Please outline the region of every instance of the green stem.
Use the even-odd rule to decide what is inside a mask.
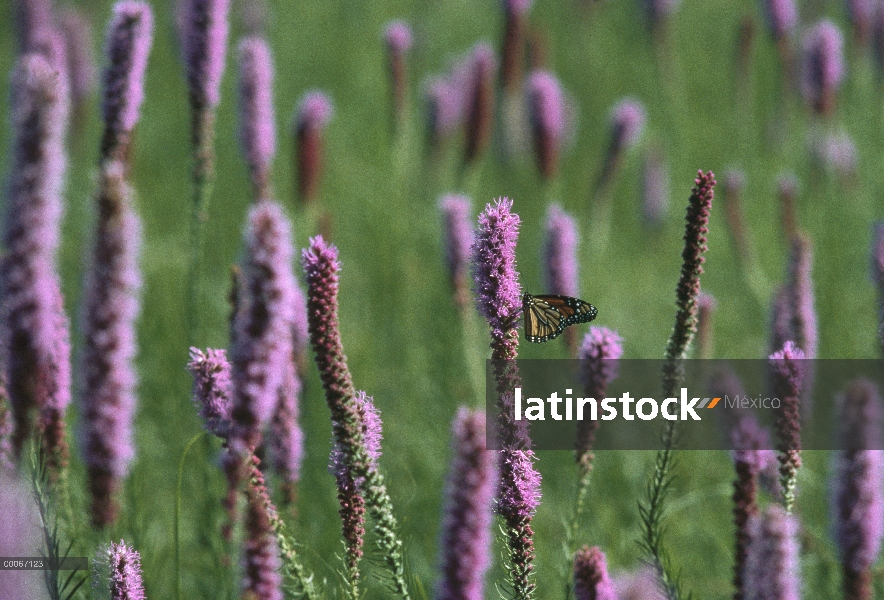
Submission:
[[[200,290],[200,279],[202,267],[202,251],[205,233],[205,225],[208,220],[208,209],[216,177],[214,147],[215,113],[210,108],[194,112],[192,131],[194,154],[193,179],[194,183],[192,205],[189,269],[187,287],[187,313],[188,343],[192,346],[196,345],[196,338],[199,333],[199,314],[197,309]]]
[[[178,465],[178,469],[176,489],[174,521],[174,556],[175,572],[176,594],[176,600],[181,600],[181,576],[180,553],[180,525],[181,503],[181,492],[185,460],[191,448],[205,432],[200,432],[192,437],[185,447]]]

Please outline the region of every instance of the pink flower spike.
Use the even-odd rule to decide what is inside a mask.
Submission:
[[[239,44],[240,124],[240,138],[244,154],[248,164],[256,201],[269,197],[269,177],[276,144],[275,119],[273,101],[273,64],[270,49],[265,40],[259,37],[248,37]]]
[[[226,47],[229,27],[228,20],[230,5],[230,0],[180,0],[181,17],[179,22],[181,29],[179,34],[183,44],[186,69],[192,107],[197,112],[207,109],[214,109],[219,101],[220,84],[224,72]]]

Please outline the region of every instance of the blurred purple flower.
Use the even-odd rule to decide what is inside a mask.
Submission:
[[[835,95],[844,75],[845,68],[842,55],[843,40],[839,28],[829,20],[823,20],[818,23],[805,34],[803,45],[802,90],[808,103],[815,112],[822,116],[829,116],[834,109]]]
[[[793,237],[790,255],[787,294],[788,292],[791,314],[793,339],[804,354],[804,358],[817,359],[818,329],[811,273],[813,261],[811,240],[806,235],[800,234]]]
[[[830,171],[843,180],[849,181],[857,175],[857,149],[849,134],[843,131],[813,136],[810,143],[810,150],[814,169],[821,171]]]
[[[400,127],[405,117],[408,94],[407,68],[405,60],[405,56],[412,44],[412,35],[410,27],[403,21],[397,20],[388,23],[385,29],[385,39],[387,48],[389,72],[390,76],[393,111],[393,122],[396,127]]]
[[[798,520],[778,505],[770,505],[763,515],[755,516],[750,522],[751,540],[749,544],[745,576],[746,600],[800,600],[801,594],[798,533],[799,525]]]
[[[879,318],[878,335],[882,353],[884,353],[884,222],[878,221],[873,225],[873,236],[871,248],[871,257],[872,277],[878,292]]]
[[[501,86],[504,91],[509,92],[518,88],[522,83],[525,55],[526,35],[528,31],[527,14],[534,0],[502,0],[504,16],[504,33],[501,51]]]
[[[494,452],[486,450],[485,413],[460,407],[453,424],[453,455],[448,472],[443,513],[441,543],[441,576],[436,597],[440,600],[481,600],[484,596],[484,576],[491,563],[492,500],[496,473]]]
[[[179,35],[182,43],[192,108],[196,112],[215,108],[219,101],[220,85],[225,65],[225,57],[229,25],[228,20],[230,0],[180,0]]]
[[[102,110],[105,129],[101,145],[102,159],[127,160],[131,134],[139,118],[140,108],[144,98],[144,84],[146,68],[153,37],[153,17],[150,6],[144,2],[133,0],[124,0],[115,5],[113,18],[108,28],[105,52],[108,62],[103,78],[104,92]]]
[[[642,132],[646,118],[645,110],[643,104],[634,99],[628,98],[617,103],[612,109],[610,116],[610,138],[604,165],[595,190],[597,194],[603,193],[614,180],[619,172],[625,153],[637,142]]]
[[[142,575],[140,554],[134,548],[127,546],[122,539],[119,544],[112,543],[107,551],[107,558],[110,572],[108,582],[111,600],[145,600],[145,596]]]
[[[249,169],[256,201],[270,197],[269,177],[276,144],[273,98],[273,61],[269,46],[264,39],[257,37],[250,37],[242,40],[239,45],[240,121],[240,138]]]
[[[424,92],[428,110],[427,125],[431,147],[438,150],[442,142],[449,137],[461,123],[463,118],[463,103],[462,90],[458,89],[454,83],[445,77],[438,77],[428,82]]]
[[[15,31],[19,37],[19,54],[23,55],[29,53],[40,52],[40,47],[51,34],[54,27],[53,5],[52,0],[17,0],[14,4]]]
[[[618,600],[614,585],[608,574],[606,558],[600,548],[585,546],[574,555],[574,594],[575,600]]]
[[[11,106],[13,133],[10,171],[1,241],[6,251],[0,259],[0,347],[4,356],[3,365],[15,427],[11,446],[17,456],[30,434],[30,413],[34,408],[64,411],[70,399],[70,350],[58,276],[55,264],[63,211],[62,191],[66,167],[64,136],[67,123],[67,98],[61,88],[57,73],[46,58],[37,54],[27,54],[20,59],[13,73]]]
[[[322,159],[323,152],[322,135],[325,128],[333,113],[332,103],[328,96],[322,92],[314,90],[306,93],[302,99],[295,117],[294,126],[296,140],[298,185],[299,196],[303,202],[309,202],[315,199],[319,190],[319,183],[323,166]]]
[[[464,163],[473,163],[484,151],[490,142],[494,121],[495,95],[495,80],[498,66],[494,52],[488,44],[480,43],[475,46],[471,52],[469,78],[468,85],[465,89],[465,107],[466,143],[464,159]]]
[[[209,349],[204,353],[196,348],[190,348],[190,360],[188,367],[194,380],[192,397],[207,430],[221,439],[226,441],[230,433],[231,417],[231,392],[230,365],[227,360],[225,349]]]
[[[850,385],[845,393],[838,398],[839,444],[840,451],[836,459],[832,500],[832,512],[836,539],[842,564],[844,597],[859,600],[871,600],[874,594],[871,568],[876,562],[884,535],[884,444],[884,429],[884,410],[878,388],[869,380],[857,380]]]
[[[622,338],[613,330],[603,327],[591,326],[584,339],[578,355],[581,365],[581,382],[583,383],[585,396],[598,399],[605,397],[607,387],[618,375],[618,362],[623,353]],[[596,432],[600,424],[599,420],[584,419],[578,426],[575,447],[575,460],[588,471],[594,458],[591,454]]]
[[[301,464],[304,456],[304,434],[298,423],[300,394],[302,389],[302,383],[297,373],[295,361],[290,359],[286,365],[283,385],[280,387],[278,401],[272,420],[270,432],[270,445],[272,464],[282,480],[288,503],[294,501],[294,484],[299,480]]]
[[[564,211],[558,203],[552,203],[549,208],[547,214],[545,249],[545,256],[546,285],[549,293],[571,296],[578,296],[578,264],[577,260],[578,236],[577,225],[573,217]]]
[[[243,578],[241,586],[243,599],[283,600],[281,564],[277,539],[272,529],[267,504],[270,500],[262,477],[258,482],[253,480],[247,491],[248,500],[245,523],[245,535],[243,553]],[[255,467],[251,471],[257,475],[261,472]]]
[[[469,266],[470,250],[473,240],[471,205],[468,197],[450,194],[443,197],[440,201],[439,206],[443,215],[447,265],[455,302],[460,308],[465,308],[469,300],[468,296],[467,279]]]
[[[542,175],[548,179],[554,176],[558,169],[559,158],[566,127],[566,111],[564,94],[557,78],[549,71],[535,71],[530,76],[527,83],[527,98],[537,160]]]
[[[876,0],[847,0],[848,15],[854,30],[854,35],[858,43],[863,46],[867,43],[874,27],[874,22],[876,17],[876,13],[880,10],[880,3]]]
[[[771,32],[775,40],[780,41],[790,37],[798,23],[798,17],[797,8],[794,0],[764,0],[765,15]]]
[[[82,445],[89,476],[93,523],[99,526],[111,524],[116,519],[118,507],[113,498],[127,472],[135,453],[133,445],[133,423],[137,401],[136,394],[137,377],[134,362],[137,351],[135,325],[140,309],[139,293],[141,280],[138,264],[141,228],[139,220],[131,205],[131,191],[125,179],[126,166],[121,162],[112,160],[103,164],[98,199],[99,215],[91,258],[86,277],[83,324],[84,349],[82,356]]]
[[[740,169],[730,169],[725,173],[723,189],[723,198],[727,224],[732,236],[737,253],[740,258],[744,262],[748,260],[749,248],[748,233],[745,218],[743,202],[743,197],[746,185],[746,173]]]
[[[388,23],[385,27],[385,32],[384,37],[390,51],[396,53],[403,53],[408,51],[411,47],[413,42],[411,29],[407,23],[401,20],[395,20]]]
[[[652,226],[661,226],[670,202],[669,193],[669,177],[662,153],[658,148],[653,148],[646,153],[643,167],[642,192],[643,216],[646,223]]]

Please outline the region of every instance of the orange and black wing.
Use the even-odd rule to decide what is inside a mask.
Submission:
[[[597,315],[597,309],[590,304],[581,300],[567,296],[553,295],[533,296],[526,293],[523,298],[523,308],[525,335],[528,341],[536,343],[542,343],[556,338],[570,325],[592,321]]]

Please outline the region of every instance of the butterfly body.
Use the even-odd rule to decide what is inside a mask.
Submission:
[[[568,296],[556,295],[541,295],[535,296],[526,293],[523,297],[523,311],[525,334],[527,341],[535,343],[542,343],[556,338],[570,325],[589,322],[595,319],[597,315],[597,309],[592,305],[582,300]]]

